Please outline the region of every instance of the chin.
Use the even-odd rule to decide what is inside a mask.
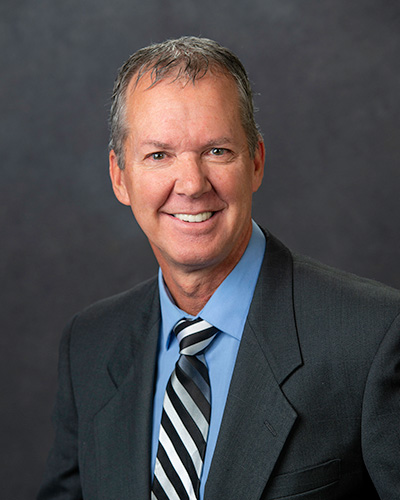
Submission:
[[[190,257],[178,259],[174,262],[179,266],[185,268],[189,270],[194,270],[203,269],[208,267],[212,267],[215,263],[216,259],[213,259],[208,256],[207,257],[203,256],[195,256],[191,255]]]
[[[168,248],[159,247],[153,244],[152,248],[158,262],[162,268],[165,266],[174,269],[181,269],[188,272],[209,268],[213,268],[223,260],[220,246],[206,245],[178,245]]]
[[[207,268],[208,267],[213,267],[217,264],[220,259],[217,254],[211,253],[210,252],[204,253],[185,252],[184,254],[180,253],[176,255],[171,259],[168,260],[176,267],[180,267],[189,271],[193,271]]]

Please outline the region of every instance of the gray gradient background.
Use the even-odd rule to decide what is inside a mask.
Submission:
[[[232,48],[245,63],[257,94],[258,117],[268,149],[264,184],[254,201],[254,217],[296,251],[310,255],[329,264],[400,287],[399,245],[400,69],[399,59],[400,7],[399,0],[252,0],[248,1],[138,0],[62,0],[2,0],[0,5],[1,241],[1,386],[0,443],[1,499],[22,500],[35,497],[52,437],[50,418],[56,386],[57,347],[63,325],[73,313],[98,299],[126,289],[157,271],[148,243],[127,209],[113,198],[107,170],[107,120],[109,97],[116,71],[129,54],[152,41],[189,34],[211,37]]]

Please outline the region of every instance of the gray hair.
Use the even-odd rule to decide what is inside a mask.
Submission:
[[[184,77],[194,82],[204,76],[210,70],[216,70],[229,75],[234,79],[238,90],[241,119],[247,138],[250,156],[254,157],[260,135],[254,116],[253,92],[246,71],[237,56],[228,49],[209,39],[193,37],[183,37],[175,40],[169,40],[143,48],[132,54],[119,70],[113,89],[109,125],[110,123],[110,136],[109,149],[114,151],[117,157],[118,164],[121,169],[125,168],[124,146],[128,131],[126,120],[126,92],[132,77],[136,74],[136,85],[143,75],[150,71],[152,82],[151,86],[167,76],[175,73],[177,79]]]

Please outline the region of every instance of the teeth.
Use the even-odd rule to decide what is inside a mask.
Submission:
[[[202,222],[207,220],[212,216],[213,212],[205,212],[194,215],[190,214],[174,214],[175,217],[182,221],[189,222]]]

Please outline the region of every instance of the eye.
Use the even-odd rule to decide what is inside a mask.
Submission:
[[[210,152],[213,156],[220,156],[224,155],[227,151],[225,148],[221,148],[215,147],[216,148],[212,148]]]
[[[150,156],[152,159],[157,161],[165,159],[166,156],[165,153],[161,152],[154,152],[156,153],[152,153]]]

